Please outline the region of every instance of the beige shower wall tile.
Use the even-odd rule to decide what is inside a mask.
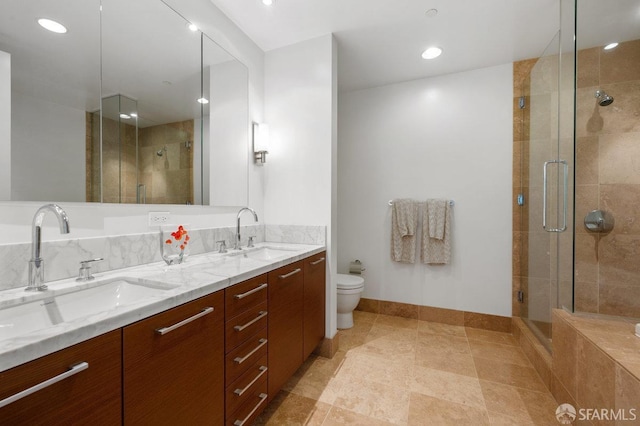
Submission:
[[[603,108],[598,106],[595,96],[595,91],[599,89],[599,86],[579,88],[576,93],[576,136],[581,137],[597,135],[601,133],[604,127],[604,119],[602,115]]]
[[[576,281],[598,283],[598,248],[599,234],[593,234],[577,233],[574,235],[575,241],[575,277]]]
[[[632,317],[636,318],[640,317],[640,283],[637,278],[633,281],[623,282],[601,282],[599,286],[599,313],[609,315]]]
[[[635,80],[640,80],[640,40],[633,40],[635,41],[622,42],[615,48],[607,51],[603,50],[600,53],[600,84],[607,84]]]
[[[615,410],[625,410],[628,416],[631,414],[631,409],[635,409],[636,419],[633,421],[622,422],[619,424],[640,425],[640,380],[632,375],[622,367],[616,365],[616,381]]]
[[[600,138],[600,184],[640,184],[640,164],[637,160],[640,156],[640,145],[638,141],[640,137],[640,133],[623,133],[625,134],[602,135]]]
[[[575,281],[575,312],[596,313],[599,311],[598,305],[599,293],[599,287],[597,282],[591,282]]]
[[[577,403],[583,407],[592,407],[610,409],[615,408],[615,363],[591,342],[578,334],[577,341],[577,362],[576,399]],[[598,374],[591,374],[596,371]]]
[[[640,276],[640,263],[638,260],[640,257],[640,235],[610,234],[600,238],[599,251],[599,280],[600,284],[614,282],[625,283],[623,282],[637,283]]]
[[[599,56],[601,48],[597,47],[595,48],[578,50],[577,67],[577,87],[580,88],[593,86],[597,86],[599,83],[599,76],[600,58]]]
[[[564,387],[572,395],[576,395],[577,379],[577,372],[578,348],[577,343],[578,337],[577,330],[559,317],[556,310],[554,310],[553,317],[553,342],[554,346],[552,355],[553,357],[553,371]]]
[[[601,87],[605,92],[614,98],[614,102],[608,106],[604,107],[598,107],[603,120],[602,134],[616,134],[634,132],[640,132],[640,120],[637,119],[640,112],[640,80],[621,83],[608,84]]]
[[[631,234],[640,234],[640,219],[638,207],[640,204],[640,184],[625,184],[611,185],[607,184],[600,186],[600,204],[604,210],[608,211],[614,216],[615,224],[612,233]]]
[[[582,185],[597,184],[599,181],[599,140],[597,136],[592,135],[577,138],[576,145],[576,174],[575,181],[576,185]]]

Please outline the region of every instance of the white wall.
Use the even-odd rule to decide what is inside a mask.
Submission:
[[[338,184],[338,271],[347,272],[349,260],[360,259],[366,267],[364,297],[382,300],[507,316],[511,316],[511,239],[512,123],[512,64],[499,66],[341,94],[339,103]],[[407,197],[419,200],[430,198],[446,198],[455,200],[452,225],[452,259],[450,265],[399,264],[390,260],[390,235],[391,209],[388,204],[390,199]]]
[[[1,149],[0,154],[0,200],[9,200],[11,193],[10,179],[11,177],[11,148],[10,144],[11,136],[11,55],[3,51],[0,51],[0,145]]]
[[[265,122],[269,124],[269,153],[264,167],[265,179],[265,221],[271,224],[306,225],[327,225],[328,274],[331,278],[327,291],[327,337],[333,337],[336,329],[336,304],[335,283],[336,263],[335,230],[332,221],[332,211],[335,207],[332,191],[336,184],[332,177],[335,172],[335,111],[337,91],[336,58],[336,47],[332,34],[267,52],[265,56]]]
[[[86,200],[86,122],[85,111],[49,102],[26,94],[12,91],[12,112],[13,116],[11,136],[11,201],[33,200],[48,200],[80,202]]]

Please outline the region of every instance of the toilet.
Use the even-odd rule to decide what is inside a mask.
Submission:
[[[360,276],[345,274],[337,274],[337,329],[347,329],[353,327],[353,311],[357,306],[364,288],[364,279]]]

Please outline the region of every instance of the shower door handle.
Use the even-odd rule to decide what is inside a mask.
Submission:
[[[544,163],[543,170],[543,206],[542,223],[544,231],[559,233],[564,232],[567,228],[567,202],[568,180],[568,164],[566,160],[549,160]],[[561,228],[547,228],[547,220],[546,216],[547,208],[547,170],[549,164],[561,164],[563,168],[563,223]]]

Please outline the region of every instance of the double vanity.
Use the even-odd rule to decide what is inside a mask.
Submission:
[[[91,281],[81,282],[71,279],[49,283],[46,292],[25,292],[23,288],[0,291],[0,424],[206,424],[249,425],[324,338],[326,262],[324,245],[261,243],[254,247],[224,254],[208,253],[189,257],[183,264],[168,266],[157,263],[98,274]]]

